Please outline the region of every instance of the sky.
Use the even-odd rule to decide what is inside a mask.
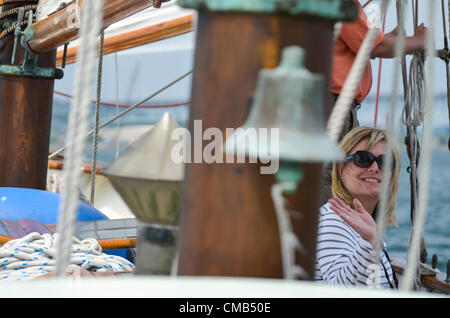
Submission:
[[[102,86],[102,101],[114,103],[118,99],[119,103],[133,103],[149,95],[164,86],[193,68],[193,60],[195,33],[191,33],[135,48],[113,54],[104,55],[103,63]],[[192,76],[189,76],[153,99],[157,101],[167,100],[183,102],[189,100]],[[74,75],[76,64],[66,65],[64,79],[55,81],[55,90],[70,94],[73,90]],[[92,96],[95,96],[94,86]]]

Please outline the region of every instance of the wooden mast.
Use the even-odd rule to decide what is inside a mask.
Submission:
[[[251,12],[248,8],[249,2],[228,10],[216,9],[207,6],[222,5],[208,0],[198,1],[196,7],[194,1],[182,1],[187,7],[198,9],[197,35],[189,126],[189,130],[194,134],[195,120],[201,120],[203,131],[211,127],[219,128],[225,137],[226,128],[236,128],[242,126],[248,115],[248,101],[255,90],[259,69],[272,68],[278,65],[282,48],[291,45],[299,45],[306,50],[306,66],[311,72],[323,74],[326,84],[329,82],[333,47],[333,26],[335,21],[340,19],[337,11],[334,18],[316,17],[307,14],[299,16],[276,12]],[[275,181],[274,175],[261,175],[257,164],[221,164],[191,163],[186,165],[180,226],[178,275],[201,275],[282,278],[283,274],[280,252],[280,243],[275,210],[270,191]],[[320,189],[323,164],[305,163],[301,166],[305,174],[303,180],[295,194],[289,196],[289,209],[300,212],[301,218],[291,220],[296,234],[308,252],[303,255],[297,254],[296,261],[313,279]],[[356,18],[354,7],[344,19]],[[324,86],[324,102],[328,101],[328,84]],[[261,7],[274,1],[260,1]],[[331,110],[326,109],[325,120]]]
[[[0,146],[0,186],[46,189],[47,159],[49,147],[51,115],[53,99],[54,80],[23,77],[4,76],[0,75],[0,135],[2,139]],[[0,40],[0,64],[10,64],[14,43],[14,34]],[[54,49],[40,56],[40,65],[44,67],[54,67],[56,58],[56,50]],[[24,56],[24,51],[19,45],[16,56],[16,64],[22,64]],[[10,9],[23,6],[24,2],[1,6],[2,12]]]

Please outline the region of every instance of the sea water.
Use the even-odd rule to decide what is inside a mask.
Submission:
[[[448,116],[445,97],[436,97],[433,112],[433,133],[434,131],[429,199],[427,206],[427,214],[424,235],[425,243],[428,254],[428,263],[430,263],[432,254],[438,255],[438,269],[445,272],[447,260],[450,259],[450,153],[447,148],[447,139],[449,135]],[[388,251],[391,255],[405,259],[411,232],[410,205],[410,191],[409,176],[407,169],[409,161],[401,135],[405,128],[399,127],[399,143],[402,149],[402,164],[397,201],[396,215],[398,220],[398,227],[392,227],[388,228],[384,239],[388,246]],[[98,156],[100,163],[111,164],[118,153],[115,144],[114,131],[121,128],[139,125],[153,125],[160,119],[164,112],[169,111],[180,126],[186,127],[189,113],[189,105],[185,106],[150,109],[135,109],[120,119],[119,125],[117,121],[104,129],[110,132],[107,138],[103,136],[99,141],[99,151]],[[64,145],[70,102],[66,99],[55,96],[53,111],[51,139],[51,150],[54,151]],[[374,114],[374,99],[368,98],[357,114],[361,125],[373,126]],[[101,107],[101,123],[114,116],[119,111],[124,111],[123,107],[118,110],[114,107]],[[381,99],[378,122],[379,127],[383,127],[384,119],[389,103],[389,99]],[[131,139],[123,138],[119,143],[119,153],[125,149]],[[171,104],[185,101],[160,101],[152,103],[150,100],[147,104]],[[86,157],[88,161],[92,153],[90,142],[87,147]],[[91,117],[94,118],[94,105]]]

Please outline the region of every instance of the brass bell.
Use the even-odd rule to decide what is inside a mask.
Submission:
[[[282,161],[313,162],[327,162],[343,160],[344,155],[337,143],[333,141],[326,135],[325,126],[323,122],[323,75],[310,73],[304,66],[304,50],[298,46],[290,46],[283,50],[280,65],[274,69],[262,69],[259,74],[258,83],[249,116],[243,126],[237,129],[227,139],[223,150],[228,154],[234,153],[239,156],[261,159],[274,159]],[[279,142],[263,140],[269,133],[278,131]],[[266,134],[260,134],[261,128],[268,130]]]

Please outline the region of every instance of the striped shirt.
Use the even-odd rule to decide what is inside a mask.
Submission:
[[[338,216],[335,212],[330,209],[330,203],[326,203],[320,209],[316,255],[316,259],[315,280],[329,285],[342,285],[365,286],[376,288],[389,288],[389,280],[394,285],[393,274],[393,270],[389,261],[383,251],[380,251],[380,260],[377,260],[376,253],[371,244],[363,238]],[[390,277],[388,282],[386,276]],[[384,268],[381,264],[382,261]]]

